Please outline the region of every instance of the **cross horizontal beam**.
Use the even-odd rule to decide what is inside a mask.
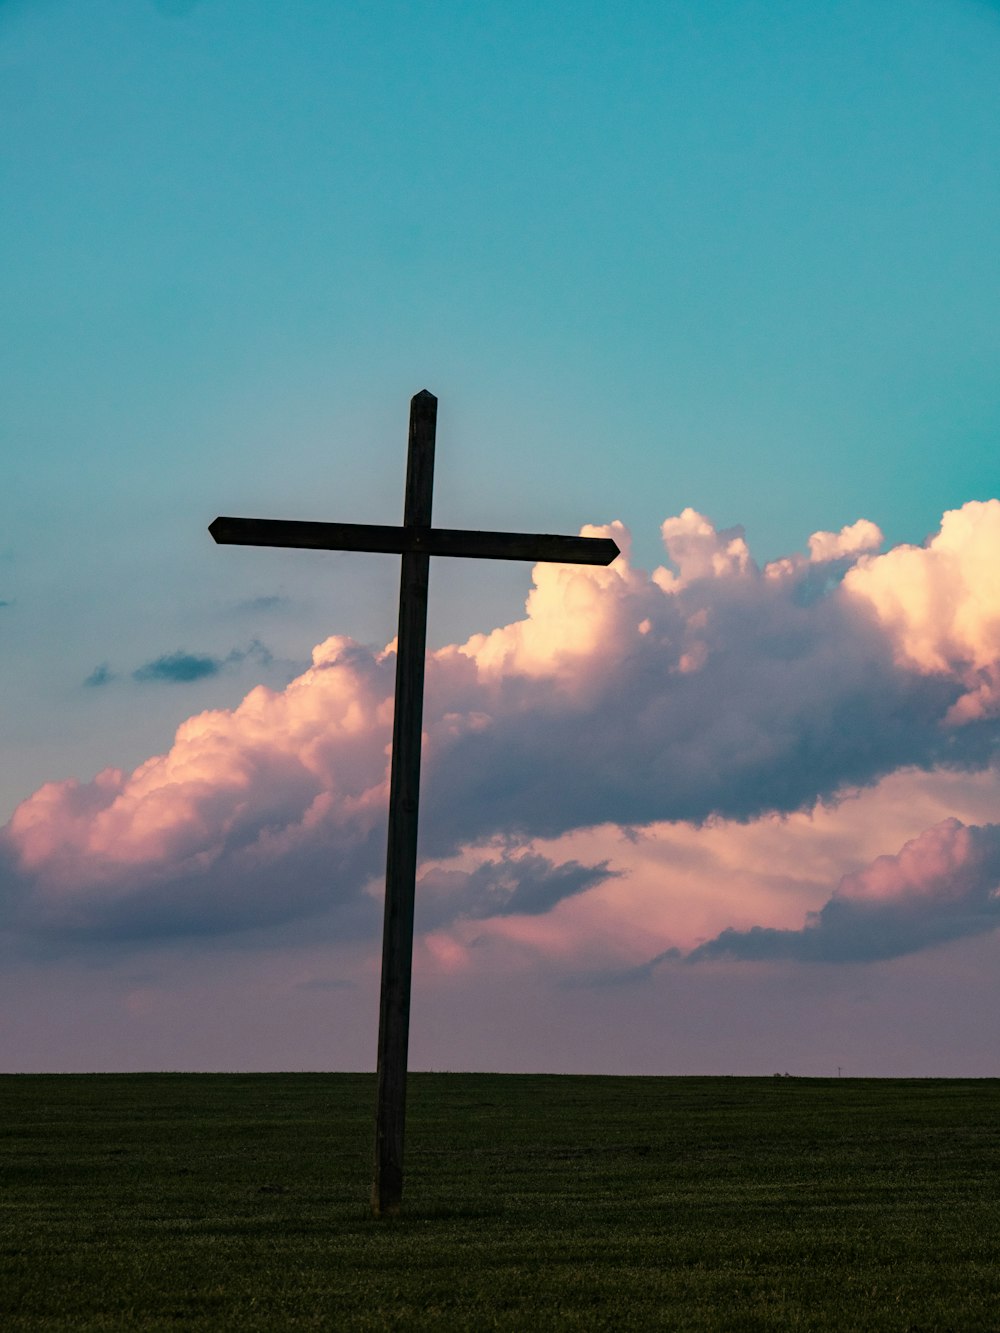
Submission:
[[[621,553],[616,543],[609,538],[464,530],[417,526],[400,526],[284,520],[254,519],[220,516],[208,528],[218,544],[248,544],[265,546],[394,553],[417,553],[429,555],[583,564],[607,566]]]

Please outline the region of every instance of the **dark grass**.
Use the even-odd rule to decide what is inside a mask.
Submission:
[[[997,1329],[1000,1325],[1000,1082],[441,1075],[411,1075],[405,1215],[379,1223],[368,1215],[374,1078],[360,1075],[246,1075],[12,1076],[0,1077],[0,1327],[6,1330],[76,1328],[581,1329]]]

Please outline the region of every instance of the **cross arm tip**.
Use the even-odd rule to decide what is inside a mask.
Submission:
[[[412,402],[423,401],[429,400],[434,402],[438,402],[436,396],[426,389],[422,389],[413,396]]]
[[[218,544],[232,544],[234,540],[233,531],[234,522],[239,521],[225,516],[218,516],[208,525],[208,530],[214,541]]]

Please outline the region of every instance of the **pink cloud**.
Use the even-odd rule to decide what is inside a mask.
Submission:
[[[661,821],[745,820],[811,808],[904,767],[980,767],[991,755],[995,733],[983,703],[997,667],[996,560],[1000,543],[1000,503],[954,511],[928,546],[872,555],[882,536],[866,521],[810,539],[811,558],[793,557],[759,570],[739,529],[720,532],[692,509],[663,524],[670,565],[647,575],[629,564],[627,532],[619,523],[584,531],[612,534],[626,553],[607,569],[538,565],[523,619],[435,652],[428,661],[423,813],[424,855],[440,860],[501,838],[509,848],[476,882],[476,917],[536,915],[570,897],[599,892],[605,858],[531,861],[530,843],[599,825],[638,827]],[[128,774],[109,769],[89,783],[50,782],[22,803],[0,837],[0,880],[9,923],[22,929],[134,936],[221,931],[333,912],[342,933],[376,928],[371,889],[381,875],[394,657],[334,636],[316,648],[312,666],[283,690],[254,689],[237,708],[200,714],[181,725],[171,748]]]
[[[246,923],[305,910],[316,894],[324,855],[329,857],[327,875],[334,880],[339,865],[366,874],[373,832],[380,829],[385,801],[386,754],[391,728],[392,659],[363,650],[344,638],[330,638],[314,650],[312,666],[281,692],[257,686],[236,709],[200,713],[181,725],[170,750],[145,762],[130,774],[108,769],[86,784],[73,780],[47,784],[19,806],[3,833],[3,847],[20,888],[28,887],[29,917],[57,926],[105,928],[132,918],[137,932],[167,928],[173,911],[177,930]]]
[[[884,541],[880,528],[869,520],[862,519],[842,528],[839,533],[820,531],[812,534],[808,543],[810,560],[819,563],[855,557],[861,554],[877,551]]]
[[[790,815],[765,815],[749,823],[715,818],[704,824],[658,822],[634,831],[607,824],[531,842],[529,850],[553,866],[594,867],[604,863],[618,875],[594,878],[582,892],[564,897],[545,915],[480,915],[479,866],[492,878],[491,866],[506,854],[502,842],[464,849],[456,856],[430,865],[417,890],[423,904],[426,886],[433,888],[431,911],[422,920],[448,939],[451,952],[466,950],[466,966],[480,976],[488,969],[511,977],[539,969],[566,983],[600,985],[640,981],[652,975],[650,959],[679,959],[728,930],[748,934],[758,922],[796,938],[805,916],[815,918],[834,893],[843,894],[856,876],[873,885],[868,866],[893,866],[901,859],[884,851],[915,843],[921,855],[930,851],[935,839],[920,836],[937,823],[947,828],[951,810],[964,823],[988,822],[1000,798],[1000,773],[901,770],[874,786]],[[903,855],[907,876],[900,898],[914,894],[932,875],[934,865],[922,856],[925,874],[915,873],[915,858]],[[804,948],[780,956],[811,958]],[[956,908],[952,923],[964,921],[962,907]]]
[[[882,855],[864,868],[844,876],[829,901],[798,930],[753,927],[748,930],[727,929],[688,955],[694,961],[725,956],[754,960],[786,958],[825,962],[873,961],[915,952],[952,939],[989,932],[1000,926],[1000,825],[968,826],[950,817],[906,843],[896,855]]]
[[[870,604],[893,641],[899,663],[929,673],[950,674],[962,680],[966,688],[949,713],[948,722],[959,723],[1000,714],[1000,499],[970,503],[944,514],[940,530],[923,548],[903,544],[882,556],[862,558],[845,577],[845,590]]]
[[[968,827],[953,816],[906,843],[897,855],[883,855],[861,870],[844,876],[834,895],[836,900],[863,903],[887,903],[919,900],[958,902],[968,897],[983,880],[983,869],[991,864],[991,847],[999,846],[1000,826]],[[992,893],[995,883],[987,889]]]

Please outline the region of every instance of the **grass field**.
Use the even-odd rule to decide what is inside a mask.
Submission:
[[[428,1074],[411,1076],[404,1216],[375,1222],[368,1212],[374,1079],[363,1075],[0,1076],[0,1326],[6,1330],[71,1328],[594,1329],[997,1329],[1000,1325],[1000,1081],[636,1078]]]

